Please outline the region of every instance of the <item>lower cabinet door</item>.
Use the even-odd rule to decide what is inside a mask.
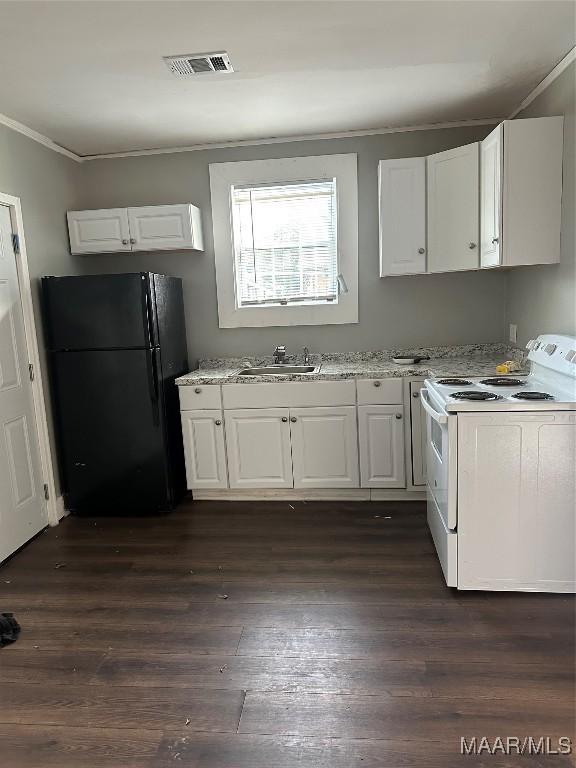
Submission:
[[[404,416],[403,406],[399,405],[358,406],[360,458],[361,486],[369,488],[405,488]]]
[[[221,410],[198,410],[196,411],[182,411],[181,416],[187,478],[187,488],[192,489],[228,488],[223,419]]]
[[[292,446],[292,456],[295,488],[359,488],[358,449],[356,411],[354,405],[344,407],[322,407],[290,409],[290,419]]]
[[[293,487],[289,413],[288,409],[271,409],[242,409],[225,411],[226,439],[230,488],[286,488]]]

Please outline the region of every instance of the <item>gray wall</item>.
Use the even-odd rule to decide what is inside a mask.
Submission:
[[[43,372],[46,377],[46,370],[39,298],[39,277],[46,274],[68,274],[76,272],[78,264],[69,254],[65,214],[67,209],[77,207],[81,168],[79,164],[5,127],[0,125],[0,192],[21,198],[29,268],[31,277],[36,325]],[[53,443],[53,432],[50,406],[47,402],[50,434]]]
[[[575,116],[576,64],[573,63],[563,74],[525,109],[517,117],[522,118],[561,115],[565,116],[564,133],[563,184],[561,250],[561,264],[524,267],[509,270],[508,281],[506,322],[518,324],[518,343],[522,346],[530,339],[541,333],[562,333],[576,335],[576,231],[575,216],[576,200],[575,196],[576,164],[575,150],[576,144]]]
[[[191,201],[202,209],[206,249],[204,253],[141,254],[78,257],[79,268],[88,273],[115,271],[155,270],[182,277],[184,281],[190,362],[200,357],[271,353],[276,343],[285,343],[290,351],[296,351],[306,344],[313,351],[362,350],[419,344],[490,342],[502,340],[505,328],[506,274],[493,271],[380,279],[378,273],[377,165],[379,159],[424,155],[481,139],[489,132],[490,126],[483,127],[421,131],[363,137],[188,152],[92,161],[83,165],[83,207],[90,208]],[[359,324],[280,328],[219,329],[218,325],[208,166],[212,162],[353,152],[358,154],[359,178]]]

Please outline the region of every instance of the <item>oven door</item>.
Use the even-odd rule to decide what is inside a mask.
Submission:
[[[455,530],[457,525],[457,488],[456,465],[456,442],[457,438],[456,421],[456,416],[449,417],[441,403],[430,389],[424,387],[421,391],[421,402],[426,414],[427,446],[427,482],[428,490],[435,502],[445,527],[449,530]]]

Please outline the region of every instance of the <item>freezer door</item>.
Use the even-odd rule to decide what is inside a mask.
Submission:
[[[57,352],[52,354],[52,380],[57,419],[60,462],[66,507],[72,511],[99,513],[147,512],[170,507],[170,494],[166,476],[163,414],[159,404],[162,397],[161,385],[156,375],[158,360],[158,350],[123,350],[119,351]]]
[[[141,348],[153,346],[150,289],[150,275],[146,273],[59,277],[43,278],[43,296],[45,323],[49,349],[56,350],[75,350]]]

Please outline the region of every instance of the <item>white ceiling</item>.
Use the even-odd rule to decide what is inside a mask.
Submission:
[[[570,0],[480,0],[458,1],[414,0],[247,2],[134,1],[122,2],[0,2],[0,111],[81,155],[387,127],[507,116],[575,43],[575,4]],[[174,79],[161,60],[163,55],[228,50],[236,72],[185,80]]]

